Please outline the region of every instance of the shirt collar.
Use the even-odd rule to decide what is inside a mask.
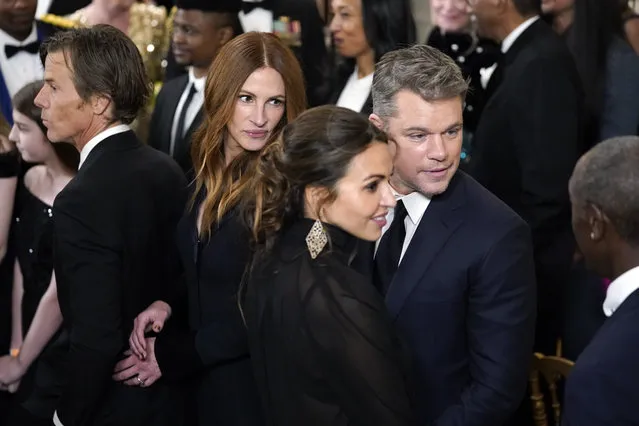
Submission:
[[[633,292],[639,288],[639,267],[635,267],[627,271],[621,275],[610,284],[607,290],[606,298],[603,305],[603,310],[606,316],[610,317]]]
[[[9,45],[13,45],[20,46],[32,43],[37,41],[38,39],[37,35],[37,31],[35,22],[34,22],[30,33],[28,37],[21,41],[19,41],[11,36],[7,33],[0,29],[0,46]]]
[[[501,45],[501,49],[502,53],[506,53],[523,32],[531,26],[535,22],[539,19],[539,16],[535,16],[528,19],[522,23],[516,28],[502,41]]]
[[[129,126],[124,124],[120,124],[109,128],[99,133],[90,140],[82,149],[80,153],[80,160],[79,164],[78,169],[80,169],[90,153],[99,143],[108,138],[114,135],[125,132],[130,130]]]
[[[394,195],[397,201],[402,201],[406,209],[408,215],[413,225],[418,225],[430,202],[430,199],[418,192],[413,192],[409,194],[405,195],[400,194],[391,188]]]
[[[197,92],[202,93],[203,95],[204,85],[205,87],[206,76],[198,78],[195,77],[194,72],[192,67],[190,67],[188,72],[189,84],[193,84]]]

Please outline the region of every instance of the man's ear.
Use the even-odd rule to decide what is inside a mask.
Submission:
[[[384,124],[381,118],[376,114],[373,113],[369,115],[369,121],[375,125],[379,130],[383,130],[384,128]]]
[[[108,110],[111,105],[112,101],[109,97],[101,95],[96,95],[91,97],[90,102],[91,107],[94,114],[100,116],[106,114]]]
[[[221,47],[233,39],[234,35],[234,29],[230,26],[226,26],[219,29],[219,33],[220,47]]]

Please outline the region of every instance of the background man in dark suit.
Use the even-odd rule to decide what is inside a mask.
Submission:
[[[568,180],[582,149],[581,115],[582,107],[580,80],[572,58],[565,44],[538,15],[540,4],[539,0],[471,0],[482,34],[501,43],[502,56],[488,82],[487,90],[492,94],[482,114],[474,138],[473,156],[470,166],[471,175],[519,214],[531,227],[533,239],[538,291],[538,316],[535,350],[554,355],[561,324],[560,320],[562,289],[567,285],[575,247],[570,224],[570,207],[568,193]]]
[[[458,168],[462,143],[463,103],[468,86],[459,68],[451,58],[429,46],[414,46],[386,54],[376,66],[373,87],[374,112],[370,119],[387,132],[394,157],[394,171],[390,181],[397,194],[398,203],[378,244],[374,262],[375,277],[400,334],[411,348],[415,366],[416,402],[420,424],[434,424],[438,426],[502,426],[518,406],[525,392],[534,332],[535,293],[532,248],[529,229],[519,216]]]
[[[192,174],[192,163],[190,153],[191,141],[194,133],[202,122],[205,82],[209,67],[216,56],[219,49],[241,31],[237,15],[241,6],[240,0],[227,0],[211,2],[210,0],[178,0],[173,24],[172,47],[175,60],[180,65],[189,66],[188,73],[165,83],[157,98],[152,117],[148,142],[152,146],[170,155],[175,159],[186,174]]]
[[[612,425],[627,426],[639,424],[639,394],[636,389],[639,378],[639,272],[639,191],[639,137],[633,136],[610,139],[599,144],[579,160],[570,182],[574,233],[588,267],[600,275],[609,277],[613,280],[608,288],[603,310],[608,318],[588,346],[579,357],[567,381],[564,401],[563,426],[601,426]]]
[[[98,25],[93,27],[62,32],[49,39],[43,49],[46,84],[34,102],[40,107],[48,138],[53,142],[70,141],[80,152],[80,167],[77,176],[56,198],[54,206],[55,217],[54,265],[56,273],[59,301],[69,342],[65,365],[59,366],[65,379],[52,421],[56,426],[141,425],[177,424],[168,414],[168,389],[161,385],[134,388],[115,383],[111,378],[114,365],[128,345],[127,337],[138,312],[163,295],[176,282],[179,272],[173,240],[175,227],[183,211],[186,197],[184,175],[169,157],[140,143],[128,126],[149,98],[148,80],[140,54],[131,40],[120,31],[110,26]],[[144,384],[146,376],[141,373],[130,380]]]

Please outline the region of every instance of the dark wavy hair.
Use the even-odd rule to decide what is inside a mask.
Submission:
[[[33,102],[43,86],[44,82],[40,80],[28,84],[19,90],[14,96],[12,100],[12,105],[14,109],[36,123],[40,129],[44,134],[46,139],[47,129],[42,122],[41,115],[41,108],[37,107]],[[57,156],[65,167],[70,171],[75,172],[78,170],[80,156],[78,150],[72,145],[66,142],[52,143],[49,141],[52,145]]]
[[[285,127],[279,140],[263,151],[257,166],[255,184],[248,193],[252,195],[244,199],[240,206],[240,212],[246,226],[250,229],[255,246],[254,264],[270,251],[276,242],[280,231],[293,221],[304,216],[305,206],[305,188],[310,187],[320,187],[328,189],[328,195],[321,204],[331,203],[336,197],[336,185],[346,174],[353,158],[365,150],[374,142],[387,143],[387,135],[373,125],[366,117],[346,108],[326,105],[310,109],[299,116],[296,120]]]

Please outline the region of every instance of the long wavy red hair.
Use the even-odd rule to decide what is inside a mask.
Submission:
[[[269,33],[249,32],[234,38],[222,48],[210,68],[206,82],[204,106],[205,119],[194,137],[191,153],[195,172],[195,195],[204,188],[207,192],[203,202],[201,234],[205,236],[209,234],[214,223],[219,222],[226,213],[237,205],[250,188],[250,184],[255,177],[257,162],[260,152],[244,151],[233,159],[227,166],[224,156],[224,142],[227,136],[227,125],[232,118],[238,96],[245,81],[253,72],[261,68],[268,67],[275,69],[282,77],[285,88],[285,112],[280,122],[274,129],[264,148],[268,147],[277,140],[284,126],[295,118],[306,109],[305,85],[301,68],[293,52],[276,36]]]

